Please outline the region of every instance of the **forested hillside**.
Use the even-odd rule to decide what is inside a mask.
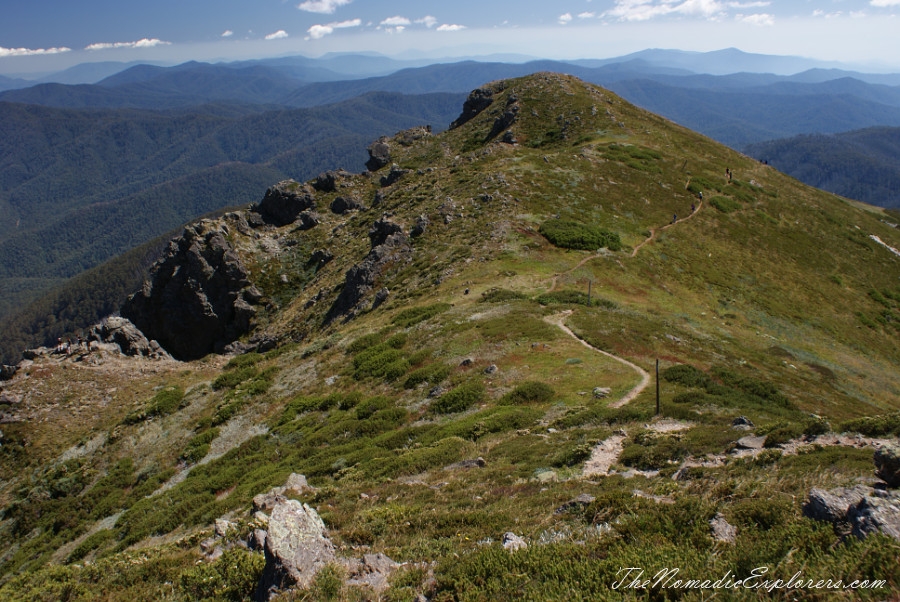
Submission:
[[[900,207],[900,128],[880,127],[829,135],[805,135],[765,142],[748,146],[747,153],[810,185],[850,198],[885,207]]]
[[[0,258],[0,317],[54,285],[199,216],[224,207],[256,202],[269,184],[287,178],[306,179],[335,165],[362,171],[368,144],[378,136],[416,125],[431,124],[438,131],[447,126],[457,111],[462,95],[447,94],[415,96],[375,93],[330,106],[260,112],[259,108],[212,105],[186,110],[165,112],[132,110],[58,109],[29,105],[5,104],[0,111]]]

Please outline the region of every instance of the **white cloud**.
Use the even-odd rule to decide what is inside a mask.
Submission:
[[[736,19],[742,22],[758,26],[774,26],[774,19],[773,15],[762,13],[759,14],[745,15],[736,15]]]
[[[140,40],[132,42],[96,43],[88,45],[84,50],[100,50],[126,48],[150,48],[162,45],[169,45],[172,43],[154,38],[152,39],[144,38]]]
[[[871,0],[870,5],[874,7],[885,7],[900,6],[900,0]]]
[[[329,23],[324,25],[318,24],[311,26],[307,31],[308,35],[306,39],[319,39],[334,32],[335,29],[358,27],[361,25],[361,19],[355,19],[338,22]]]
[[[583,12],[577,15],[579,19],[587,19],[594,18],[597,14],[593,12]]]
[[[265,40],[270,40],[283,39],[289,37],[288,33],[284,30],[279,30],[275,32],[265,36]]]
[[[221,37],[229,37],[233,36],[234,32],[231,30],[225,30],[221,35]]]
[[[385,26],[406,26],[411,24],[411,21],[407,18],[400,16],[394,16],[386,19],[380,22],[380,25]]]
[[[766,1],[759,1],[743,2],[734,1],[726,3],[729,8],[743,9],[754,8],[760,8],[770,6],[772,2]]]
[[[308,0],[298,5],[298,9],[309,12],[324,14],[333,14],[338,7],[349,4],[352,0]]]
[[[561,15],[558,17],[558,23],[562,25],[564,25],[570,22],[573,18],[571,14],[570,13],[566,13]]]
[[[466,29],[466,26],[457,24],[441,24],[437,29],[437,31],[444,32],[451,32],[460,31]]]
[[[20,48],[8,48],[0,47],[0,58],[14,56],[25,56],[44,55],[65,53],[71,51],[71,49],[67,47],[59,47],[34,49]]]
[[[677,14],[702,17],[711,20],[718,20],[724,15],[725,6],[717,0],[670,0],[661,0],[658,4],[653,0],[616,0],[616,6],[602,15],[612,17],[622,21],[646,21],[654,18],[671,14]]]
[[[429,15],[415,21],[415,23],[420,24],[424,24],[427,28],[431,28],[437,23],[437,19],[430,15]]]

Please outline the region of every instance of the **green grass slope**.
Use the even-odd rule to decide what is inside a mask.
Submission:
[[[900,434],[900,287],[900,235],[881,220],[883,212],[814,189],[572,77],[542,74],[490,84],[491,104],[462,125],[439,135],[392,140],[392,161],[408,171],[389,187],[379,184],[384,171],[351,177],[333,193],[317,193],[320,209],[337,196],[359,198],[372,208],[338,216],[322,209],[322,223],[301,233],[288,226],[229,236],[266,299],[254,331],[280,341],[273,351],[187,363],[99,357],[37,361],[4,387],[22,399],[7,411],[23,419],[5,424],[0,463],[0,534],[10,545],[0,556],[0,595],[5,599],[146,599],[248,599],[263,564],[259,555],[237,549],[209,563],[197,544],[211,534],[213,519],[227,515],[238,523],[232,542],[250,533],[250,500],[298,471],[318,489],[298,496],[320,512],[339,551],[349,556],[380,551],[407,565],[393,576],[384,600],[539,600],[698,599],[713,593],[651,586],[637,590],[615,586],[624,567],[643,567],[648,575],[676,567],[691,579],[744,578],[759,566],[782,578],[885,580],[875,590],[801,591],[811,599],[885,599],[900,588],[900,544],[884,535],[844,540],[830,527],[803,517],[800,506],[812,486],[847,486],[872,479],[872,448],[802,444],[802,437],[847,430],[884,438]],[[406,259],[383,266],[373,290],[388,289],[380,305],[370,296],[353,319],[325,320],[350,268],[367,256],[371,224],[386,213],[407,229],[428,222]],[[332,566],[306,590],[289,593],[284,599],[377,599],[337,579],[342,569]],[[741,458],[729,453],[746,433],[730,428],[737,415],[749,418],[771,449]],[[733,545],[713,540],[707,522],[719,513],[739,529]],[[721,591],[727,599],[784,599],[784,589]],[[655,417],[654,387],[639,386],[660,360],[662,420]],[[622,450],[608,461],[614,472],[597,469],[596,445],[615,440]],[[527,539],[529,548],[511,554],[498,543],[509,530]],[[306,266],[315,249],[328,249],[335,257],[316,272]],[[583,492],[594,501],[557,509]],[[595,386],[611,389],[606,399],[592,395]]]

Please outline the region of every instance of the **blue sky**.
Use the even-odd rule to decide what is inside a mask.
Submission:
[[[89,61],[144,61],[229,60],[296,54],[318,56],[327,52],[373,51],[397,57],[434,57],[513,53],[550,58],[607,58],[649,48],[709,51],[733,46],[748,52],[799,56],[900,69],[900,0],[552,0],[457,0],[436,2],[427,0],[162,0],[151,2],[101,0],[0,0],[0,74],[47,71]]]

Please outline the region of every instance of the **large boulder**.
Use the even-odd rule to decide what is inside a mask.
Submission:
[[[484,87],[473,90],[469,95],[464,103],[462,112],[460,116],[450,124],[449,129],[453,129],[458,128],[472,119],[488,107],[493,103],[495,90],[490,87]]]
[[[365,165],[368,170],[373,172],[391,163],[391,156],[389,143],[389,138],[382,136],[367,148],[369,158]]]
[[[876,490],[872,495],[864,498],[857,504],[849,508],[848,515],[849,522],[853,525],[852,533],[858,537],[863,538],[870,534],[879,532],[896,539],[900,541],[900,496],[895,492]]]
[[[269,188],[261,202],[254,208],[255,212],[261,215],[265,222],[277,226],[282,226],[293,223],[299,217],[301,213],[315,208],[316,204],[315,193],[309,185],[302,185],[292,180],[285,180]]]
[[[314,509],[295,500],[283,500],[275,506],[269,518],[264,550],[266,559],[266,564],[256,591],[255,600],[267,600],[278,591],[291,587],[306,587],[310,585],[318,571],[337,560],[334,546],[327,536],[324,522]]]
[[[151,341],[128,319],[118,316],[110,316],[91,328],[89,338],[105,343],[116,344],[123,355],[156,358],[170,357],[169,355],[155,340]]]
[[[874,460],[876,467],[876,476],[883,480],[889,487],[894,488],[900,487],[900,445],[892,444],[886,444],[877,450],[874,456]]]
[[[226,346],[251,328],[256,311],[254,307],[263,296],[250,280],[248,271],[227,239],[227,227],[218,221],[203,220],[186,227],[180,237],[172,241],[163,256],[153,265],[141,291],[132,295],[123,306],[121,314],[135,325],[149,339],[154,339],[175,358],[182,360],[198,359],[211,352],[222,352]]]

